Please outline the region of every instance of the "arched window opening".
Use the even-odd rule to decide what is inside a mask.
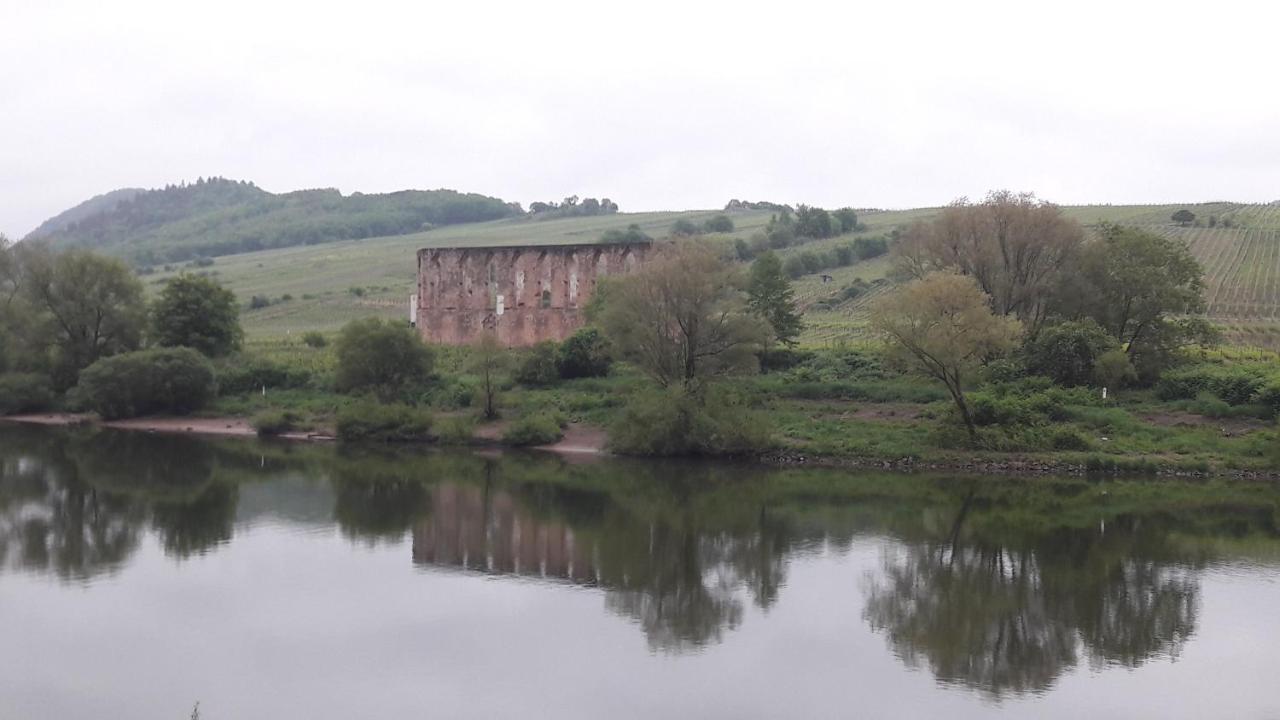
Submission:
[[[541,296],[540,307],[545,309],[551,307],[551,294],[550,290],[543,290]]]

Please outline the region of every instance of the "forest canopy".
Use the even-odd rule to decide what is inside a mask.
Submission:
[[[319,189],[273,194],[249,182],[218,178],[200,179],[191,184],[170,185],[162,189],[103,195],[47,221],[28,238],[47,237],[55,248],[86,248],[120,257],[141,266],[274,248],[422,232],[443,225],[499,219],[522,214],[521,206],[492,197],[444,189],[427,191],[408,190],[384,194],[355,193],[345,196],[335,189]]]

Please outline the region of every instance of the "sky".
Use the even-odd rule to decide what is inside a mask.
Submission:
[[[1277,51],[1280,4],[1269,2],[954,2],[665,2],[504,2],[223,0],[219,2],[0,0],[0,232],[19,238],[47,218],[94,195],[122,187],[156,187],[209,175],[249,180],[272,192],[334,186],[345,193],[448,187],[525,203],[574,195],[611,197],[625,211],[719,207],[732,198],[821,205],[896,208],[937,205],[997,189],[1028,191],[1062,204],[1280,200],[1280,56]]]

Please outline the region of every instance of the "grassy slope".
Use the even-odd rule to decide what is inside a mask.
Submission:
[[[541,221],[517,219],[445,227],[425,233],[265,251],[220,257],[211,270],[244,301],[255,294],[277,299],[288,293],[292,300],[245,313],[245,327],[252,337],[278,336],[313,329],[332,331],[349,319],[369,315],[404,317],[414,282],[415,254],[420,247],[576,243],[596,241],[605,230],[638,224],[653,237],[664,236],[674,221],[682,217],[699,222],[716,211],[638,213]],[[1206,267],[1211,318],[1227,327],[1229,340],[1248,345],[1280,348],[1280,205],[1244,205],[1229,203],[1208,203],[1199,205],[1069,206],[1063,212],[1089,225],[1104,221],[1138,225],[1163,234],[1184,238]],[[884,258],[868,262],[827,271],[834,282],[822,283],[818,275],[803,277],[796,284],[797,295],[807,309],[808,328],[802,339],[808,345],[828,345],[861,340],[868,302],[887,290],[887,284],[851,301],[835,302],[828,311],[811,307],[832,297],[857,277],[869,282],[885,277],[890,265]],[[937,207],[907,210],[864,212],[861,217],[871,235],[884,233],[897,226],[933,216]],[[1179,228],[1169,221],[1170,214],[1185,206],[1201,217],[1231,218],[1241,228]],[[768,212],[732,213],[736,228],[732,236],[745,237],[764,228]],[[834,238],[786,250],[782,254],[826,249],[849,238]],[[151,287],[172,273],[148,277]],[[362,298],[350,292],[352,287],[364,289]]]

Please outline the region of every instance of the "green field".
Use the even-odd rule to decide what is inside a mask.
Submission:
[[[428,247],[587,243],[597,241],[607,229],[622,229],[634,222],[652,237],[663,237],[678,218],[701,222],[718,211],[634,213],[546,220],[513,219],[451,226],[416,234],[279,249],[219,257],[207,270],[245,301],[256,295],[271,299],[271,306],[245,312],[244,323],[250,337],[286,336],[309,330],[333,331],[350,319],[366,316],[407,317],[408,296],[413,292],[417,249]],[[1064,206],[1064,213],[1089,226],[1103,221],[1135,225],[1169,236],[1185,239],[1206,269],[1208,316],[1223,327],[1229,340],[1240,345],[1280,348],[1280,204],[1258,205],[1208,203],[1196,205]],[[796,293],[806,311],[807,328],[802,338],[807,345],[829,345],[862,340],[867,308],[873,299],[889,290],[887,258],[878,259],[824,272],[833,279],[825,284],[817,274],[797,280]],[[938,213],[938,207],[895,211],[861,211],[866,235],[877,235]],[[768,211],[731,212],[735,227],[732,237],[745,237],[763,229],[769,218]],[[1179,227],[1168,218],[1183,206],[1195,212],[1202,223],[1211,217],[1230,220],[1234,227]],[[858,278],[873,285],[870,291],[850,301],[838,301],[838,291]],[[849,236],[817,241],[783,251],[781,255],[828,248],[849,240]],[[154,289],[177,270],[148,276],[148,286]]]

